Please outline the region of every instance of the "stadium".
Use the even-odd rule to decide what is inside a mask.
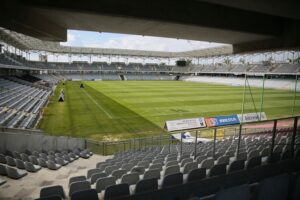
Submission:
[[[0,199],[33,199],[48,200],[69,199],[74,200],[93,199],[186,199],[195,200],[258,199],[293,200],[300,199],[300,82],[299,3],[275,1],[271,4],[267,1],[256,2],[212,1],[128,1],[41,1],[5,0],[0,9],[0,165]]]

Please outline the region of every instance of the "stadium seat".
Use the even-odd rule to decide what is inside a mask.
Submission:
[[[167,175],[163,178],[161,187],[164,188],[176,185],[182,184],[183,182],[183,174],[181,173],[176,173],[168,175]]]
[[[37,159],[40,166],[46,168],[47,167],[47,163],[45,159],[43,158],[39,158]]]
[[[276,163],[280,161],[281,157],[281,152],[276,152],[272,153],[272,154],[268,156],[267,161],[269,163]]]
[[[105,189],[104,198],[104,200],[112,199],[116,198],[120,198],[124,196],[128,196],[130,194],[129,189],[129,185],[125,183],[123,183],[116,185],[112,185]]]
[[[36,199],[37,200],[64,200],[59,196],[47,196],[49,197],[45,197]]]
[[[25,171],[16,169],[12,167],[7,166],[6,168],[7,176],[10,178],[14,179],[18,179],[23,177],[27,175],[27,172]]]
[[[5,157],[7,165],[12,166],[16,166],[16,162],[15,159],[10,156],[7,156]]]
[[[191,171],[198,168],[198,163],[196,162],[188,162],[190,163],[186,163],[183,168],[183,174],[187,174]]]
[[[97,169],[91,169],[87,171],[87,179],[90,179],[94,173],[101,173],[102,171],[102,170],[95,168]]]
[[[51,196],[58,196],[62,198],[63,199],[65,199],[65,193],[62,186],[58,185],[54,185],[56,186],[51,186],[45,187],[40,190],[40,198],[43,198]]]
[[[243,160],[236,160],[232,162],[229,166],[228,173],[229,171],[229,173],[237,171],[242,170],[245,168],[245,161]]]
[[[69,180],[69,185],[68,183],[69,187],[72,183],[76,182],[85,181],[87,180],[86,176],[74,176],[76,177],[71,177]]]
[[[186,158],[182,160],[181,163],[181,167],[184,167],[185,164],[188,163],[195,161],[191,158]]]
[[[261,165],[261,156],[257,156],[259,157],[254,157],[250,158],[247,162],[246,160],[246,169],[250,169]]]
[[[97,191],[94,189],[87,189],[89,190],[85,190],[74,192],[71,197],[71,200],[96,200],[100,199],[98,197]]]
[[[125,170],[114,170],[111,175],[114,177],[115,177],[116,180],[122,177],[123,174],[126,174],[127,171]]]
[[[163,176],[166,176],[172,174],[179,173],[180,171],[180,169],[178,165],[174,165],[176,166],[171,166],[166,168],[163,174]]]
[[[39,163],[36,156],[30,156],[28,157],[30,162],[35,165],[39,165]]]
[[[47,162],[46,160],[47,167],[52,170],[57,170],[62,167],[60,166],[62,165],[57,164],[53,161],[52,160],[48,160]]]
[[[95,182],[100,178],[108,177],[107,176],[107,174],[103,172],[104,173],[93,173],[91,177],[91,184],[97,183]]]
[[[144,179],[160,179],[160,170],[158,169],[152,169],[154,170],[149,170],[144,173],[143,178]]]
[[[78,182],[74,182],[70,184],[69,194],[70,198],[74,192],[83,191],[83,190],[87,190],[91,189],[91,187],[90,182],[86,181],[80,181]]]
[[[7,175],[6,166],[7,165],[0,164],[0,175],[2,175],[6,176]]]
[[[228,165],[224,164],[219,164],[215,165],[210,169],[209,174],[210,177],[222,175],[226,174],[226,166]]]
[[[55,161],[56,163],[62,166],[64,166],[68,164],[68,161],[64,160],[63,158],[57,157],[56,156]]]
[[[25,165],[23,161],[19,159],[15,159],[16,163],[16,167],[19,169],[25,169]]]
[[[145,172],[145,168],[143,167],[137,166],[131,169],[131,173],[139,173],[137,174],[141,175]]]
[[[157,169],[161,171],[163,166],[163,164],[159,163],[158,163],[151,165],[149,168],[149,170],[152,170]]]
[[[281,200],[286,199],[288,198],[289,182],[289,178],[288,174],[285,174],[277,176],[269,178],[268,178],[260,182],[260,186],[258,188],[258,200]]]
[[[208,158],[204,160],[203,160],[200,165],[202,169],[203,168],[210,169],[212,166],[213,168],[214,163],[214,159],[212,158]]]
[[[130,185],[132,185],[136,184],[139,180],[139,174],[137,173],[131,173],[129,174],[124,174],[121,179],[121,183],[126,183]]]
[[[1,154],[0,155],[0,163],[5,164],[6,164],[6,162],[5,155]]]
[[[1,179],[0,177],[0,186],[6,183],[6,181]]]
[[[98,193],[102,192],[104,190],[108,187],[112,185],[115,185],[116,183],[115,178],[113,177],[103,177],[105,178],[101,178],[97,179],[96,184],[96,189]]]
[[[251,198],[250,191],[250,187],[247,185],[241,185],[239,186],[226,189],[224,189],[220,191],[216,194],[215,200],[231,200],[235,199],[242,200],[250,200]]]
[[[25,164],[25,169],[29,172],[34,172],[32,173],[39,171],[41,168],[41,166],[32,164],[31,162],[27,162],[27,161],[23,164]]]
[[[153,179],[145,179],[138,181],[135,188],[135,192],[133,193],[137,194],[145,192],[149,192],[158,190],[158,182],[156,178],[151,178]]]
[[[197,168],[199,169],[195,169],[189,172],[187,178],[187,182],[191,182],[201,180],[205,178],[206,178],[206,168]]]

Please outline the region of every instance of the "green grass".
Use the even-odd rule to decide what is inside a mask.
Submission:
[[[117,140],[135,137],[142,137],[161,134],[163,131],[164,122],[167,120],[196,117],[204,116],[205,117],[241,113],[243,94],[243,87],[238,87],[188,82],[174,81],[84,81],[85,89],[79,89],[80,82],[72,82],[68,81],[65,85],[59,84],[55,92],[55,96],[51,98],[49,105],[45,108],[44,115],[39,127],[51,135],[67,135],[79,137],[85,137],[98,140]],[[265,94],[263,110],[267,113],[268,118],[277,118],[291,115],[294,95],[292,91],[266,89]],[[261,88],[251,88],[256,108],[259,111],[260,110]],[[248,88],[246,96],[245,112],[255,112],[254,105]],[[66,98],[64,103],[57,102],[58,97],[62,88],[64,89]],[[300,115],[300,99],[298,95],[296,103],[296,114]]]

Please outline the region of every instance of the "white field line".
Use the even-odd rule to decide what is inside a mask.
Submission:
[[[102,106],[97,103],[97,101],[95,101],[95,99],[88,94],[85,90],[86,89],[81,90],[84,91],[85,94],[93,101],[95,105],[99,108],[111,119],[114,117],[110,116],[112,115],[108,113]]]

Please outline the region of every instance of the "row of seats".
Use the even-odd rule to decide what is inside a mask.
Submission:
[[[276,134],[275,142],[275,146],[272,151],[270,147],[272,143],[272,135],[265,133],[247,135],[243,136],[239,143],[238,138],[230,137],[213,144],[212,142],[197,145],[197,152],[194,144],[170,145],[148,148],[138,151],[128,151],[116,153],[113,158],[108,159],[104,162],[97,163],[96,168],[88,170],[86,176],[71,177],[69,181],[69,195],[70,197],[78,191],[91,189],[98,193],[100,197],[108,198],[111,194],[117,194],[118,192],[109,192],[111,187],[115,187],[122,191],[119,187],[126,189],[128,184],[130,195],[136,195],[139,191],[138,187],[145,188],[144,181],[146,186],[151,178],[152,181],[150,185],[156,190],[162,190],[173,185],[183,184],[187,184],[193,181],[233,174],[240,171],[247,171],[276,163],[283,162],[287,160],[299,159],[300,156],[299,145],[296,149],[296,153],[291,154],[291,129]],[[295,139],[298,144],[300,137],[297,135]],[[212,150],[215,145],[215,151]]]
[[[57,152],[51,151],[45,152],[47,151],[40,152],[34,151],[32,152],[28,150],[23,153],[15,152],[17,151],[11,152],[7,152],[7,155],[0,154],[0,161],[3,175],[8,175],[7,170],[11,168],[11,167],[15,167],[21,170],[25,170],[29,172],[35,172],[39,171],[42,167],[47,168],[53,170],[57,170],[62,167],[76,160],[80,157],[86,159],[92,156],[92,152],[88,151],[89,150],[73,149],[75,150],[55,151]],[[18,176],[15,178],[20,178],[23,176]],[[16,170],[20,173],[21,171]]]
[[[51,91],[46,90],[27,85],[21,84],[17,82],[0,78],[0,90],[1,94],[0,101],[0,125],[5,126],[11,128],[33,128],[36,123],[38,118],[38,114],[43,106],[46,104],[47,100],[51,93]]]

